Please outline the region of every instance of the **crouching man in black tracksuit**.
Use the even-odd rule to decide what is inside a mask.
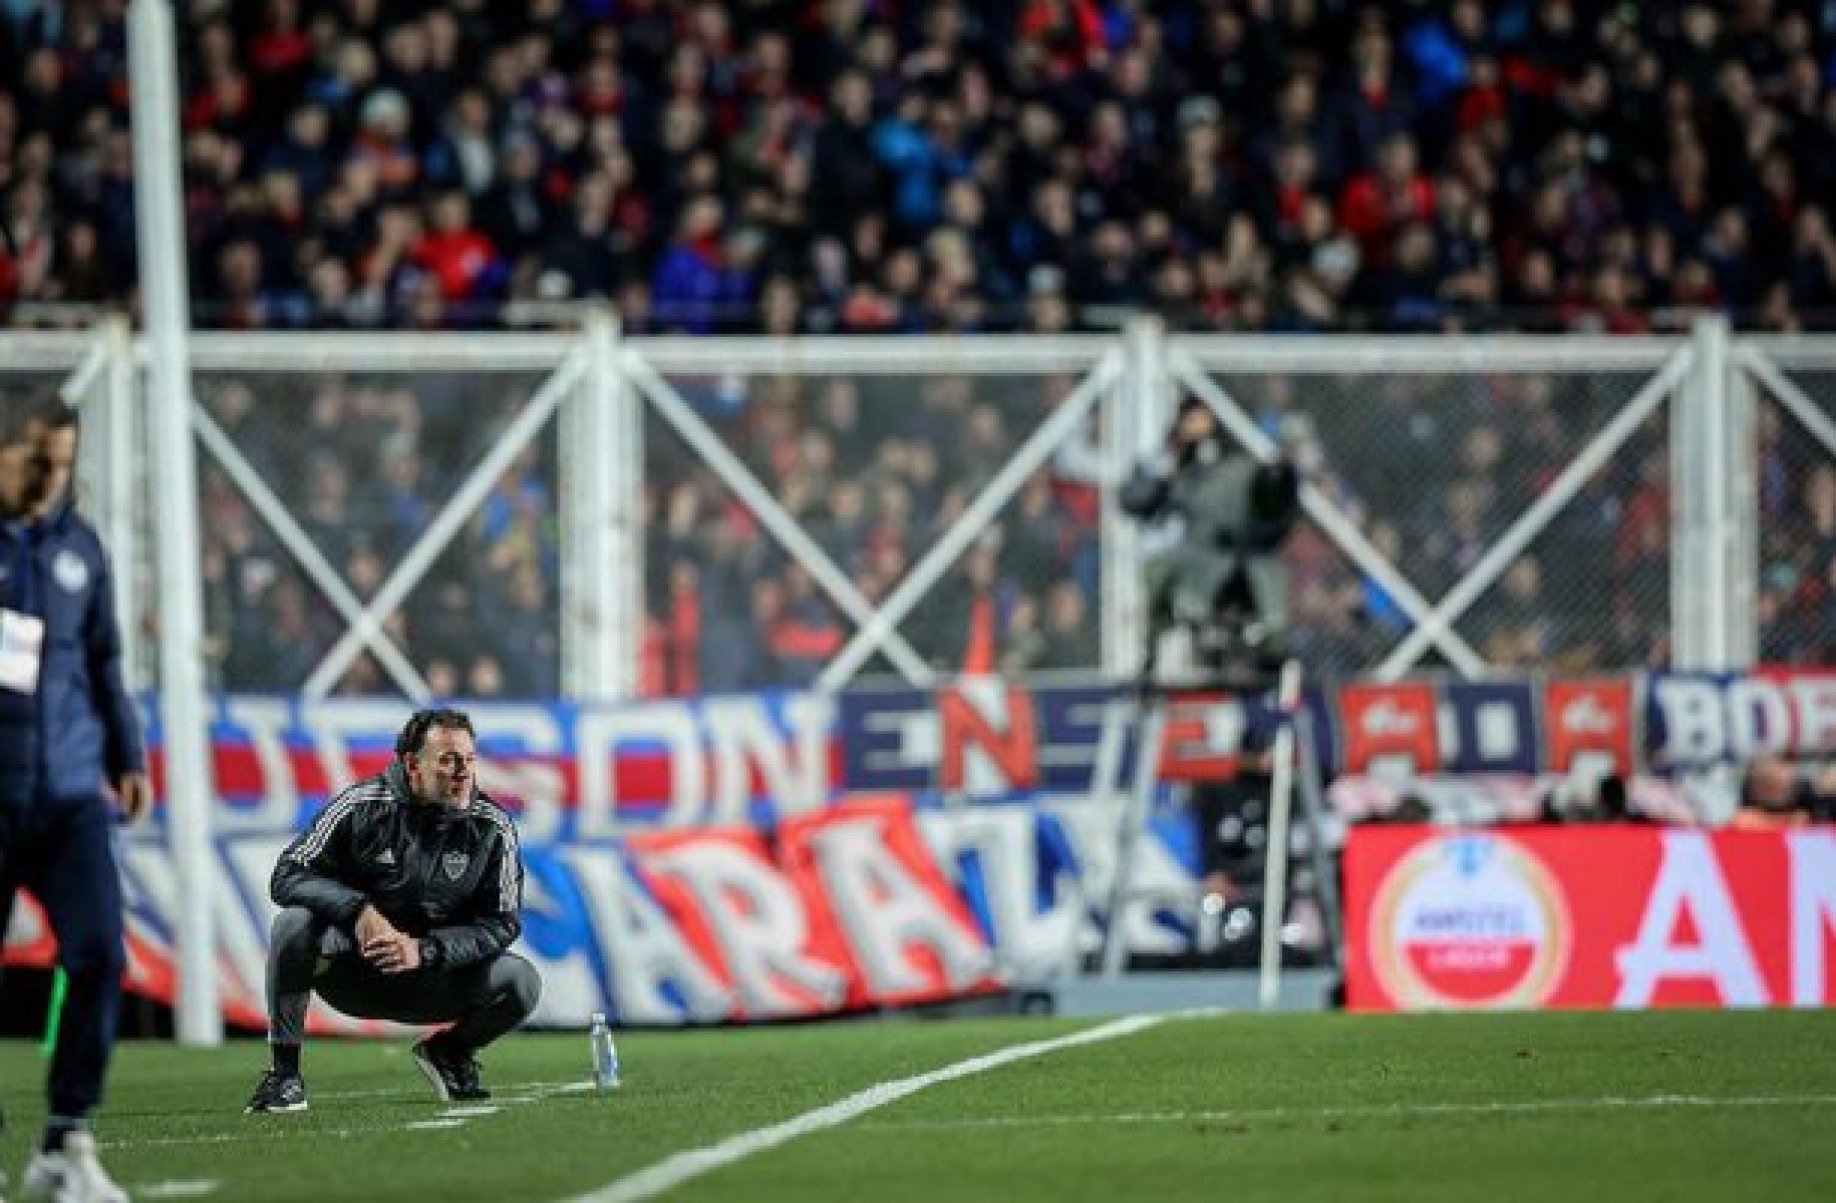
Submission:
[[[304,1111],[309,1103],[299,1064],[311,993],[348,1015],[416,1024],[452,1025],[413,1047],[413,1057],[442,1101],[488,1099],[473,1053],[519,1025],[536,1008],[541,978],[531,963],[507,950],[519,934],[523,873],[518,842],[510,817],[475,788],[476,742],[468,715],[445,709],[418,711],[399,734],[390,768],[341,792],[280,858],[271,881],[271,896],[282,909],[274,922],[267,972],[272,1060],[245,1112]]]

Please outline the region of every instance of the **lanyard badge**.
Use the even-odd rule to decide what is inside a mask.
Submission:
[[[45,625],[43,618],[0,608],[0,688],[29,696],[37,691],[44,639]]]

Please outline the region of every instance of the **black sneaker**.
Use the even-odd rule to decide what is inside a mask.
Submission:
[[[413,1059],[432,1085],[442,1102],[468,1102],[490,1099],[491,1093],[481,1085],[479,1063],[467,1052],[455,1053],[434,1043],[432,1038],[415,1043],[411,1051]]]
[[[310,1105],[302,1076],[271,1069],[265,1072],[243,1114],[304,1112]]]

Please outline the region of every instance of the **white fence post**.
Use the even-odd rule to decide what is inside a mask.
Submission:
[[[1672,664],[1680,670],[1731,669],[1750,663],[1753,649],[1752,552],[1742,553],[1741,527],[1757,521],[1756,511],[1739,506],[1743,477],[1747,496],[1752,497],[1750,459],[1754,435],[1750,389],[1731,387],[1734,365],[1729,352],[1729,328],[1725,317],[1699,318],[1692,331],[1693,371],[1676,398],[1671,436],[1671,487],[1674,491],[1672,549]]]
[[[641,553],[639,493],[643,462],[639,402],[619,369],[617,349],[619,331],[614,317],[597,310],[586,321],[587,369],[572,397],[559,411],[563,549],[560,612],[563,693],[576,700],[622,699],[635,694],[642,611],[640,592]]]
[[[135,400],[136,363],[131,331],[121,315],[105,316],[92,333],[92,346],[75,372],[59,388],[60,397],[78,409],[82,426],[77,472],[78,495],[107,548],[114,569],[117,609],[120,616],[124,674],[130,687],[139,691],[152,681],[141,635],[141,617],[146,613],[141,538],[141,516],[148,512],[139,495],[140,461],[136,453],[144,437]]]
[[[1759,529],[1761,521],[1758,470],[1759,429],[1755,382],[1741,369],[1730,340],[1723,356],[1726,385],[1727,421],[1723,451],[1728,473],[1725,520],[1728,537],[1729,572],[1723,586],[1729,591],[1726,635],[1728,666],[1743,668],[1757,663],[1759,648]]]
[[[203,611],[195,452],[192,435],[187,278],[179,177],[177,74],[172,12],[166,0],[133,0],[128,14],[137,234],[150,357],[148,378],[157,502],[155,510],[160,566],[159,664],[167,777],[169,835],[178,883],[176,1035],[182,1045],[209,1047],[222,1044],[213,920],[216,870],[212,833],[215,793],[208,745],[204,685]]]
[[[1148,625],[1142,576],[1143,542],[1139,522],[1120,511],[1119,490],[1137,464],[1149,456],[1167,428],[1166,399],[1168,379],[1164,322],[1152,317],[1136,317],[1125,327],[1124,373],[1108,396],[1103,411],[1103,453],[1107,470],[1101,484],[1101,599],[1096,613],[1102,616],[1101,661],[1105,673],[1116,677],[1140,670]]]
[[[102,331],[106,360],[100,400],[106,428],[104,455],[105,493],[99,499],[98,521],[114,566],[124,663],[130,688],[137,690],[149,687],[154,680],[142,630],[143,617],[148,613],[148,587],[152,582],[142,541],[146,508],[144,504],[142,462],[135,450],[145,445],[145,415],[140,403],[139,366],[132,331],[125,317],[113,315],[104,320]]]
[[[100,403],[109,367],[107,330],[105,324],[90,332],[89,345],[76,367],[58,387],[57,394],[64,403],[78,412],[82,427],[74,473],[76,496],[100,529],[110,487],[108,423],[111,417]]]
[[[1276,698],[1284,720],[1272,747],[1272,769],[1269,792],[1268,842],[1266,848],[1259,971],[1258,1001],[1261,1011],[1275,1010],[1279,997],[1288,896],[1288,863],[1292,802],[1298,778],[1296,717],[1301,707],[1302,671],[1300,661],[1288,660],[1281,670]]]

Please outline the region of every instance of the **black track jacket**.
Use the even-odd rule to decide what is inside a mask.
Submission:
[[[303,907],[325,921],[350,930],[366,904],[371,904],[403,933],[420,938],[424,964],[430,968],[452,968],[485,961],[505,951],[519,937],[523,871],[518,840],[510,816],[482,793],[463,809],[412,799],[399,763],[342,791],[280,856],[270,884],[271,898],[282,907]]]

